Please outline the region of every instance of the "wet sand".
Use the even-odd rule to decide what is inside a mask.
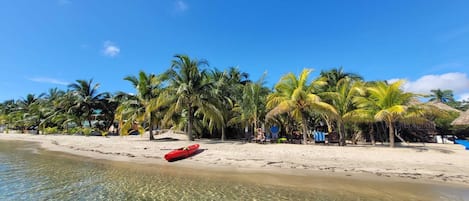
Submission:
[[[245,143],[238,141],[197,140],[193,142],[187,141],[186,136],[170,132],[156,136],[157,140],[149,141],[147,136],[127,136],[95,137],[60,135],[4,134],[0,134],[0,140],[17,140],[39,142],[43,148],[53,151],[58,151],[93,158],[127,162],[131,162],[197,169],[209,169],[221,171],[260,173],[305,176],[321,175],[326,176],[352,177],[356,179],[363,179],[425,183],[435,183],[448,185],[469,186],[469,152],[459,145],[449,144],[412,144],[394,148],[366,145],[341,147],[330,145],[267,144]],[[202,150],[196,155],[187,159],[169,163],[164,160],[163,155],[172,149],[188,145],[193,143],[199,143]]]

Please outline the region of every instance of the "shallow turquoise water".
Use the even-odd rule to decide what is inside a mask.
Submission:
[[[163,166],[123,163],[97,160],[41,150],[34,143],[0,141],[0,200],[469,200],[469,194],[463,188],[418,184],[345,180],[326,178],[314,180],[310,177],[290,176],[211,172],[200,170],[176,168],[169,166]]]

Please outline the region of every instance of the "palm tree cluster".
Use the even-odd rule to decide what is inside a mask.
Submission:
[[[44,93],[37,96],[33,94],[28,94],[25,99],[13,100],[9,100],[2,103],[0,108],[1,114],[1,123],[7,127],[23,131],[30,130],[42,131],[44,134],[48,130],[55,131],[59,130],[66,133],[71,133],[82,132],[84,127],[107,128],[114,118],[114,112],[117,104],[113,102],[109,93],[98,93],[99,84],[93,84],[93,80],[77,80],[76,83],[69,84],[67,92],[56,88],[50,89],[48,93]]]
[[[376,124],[383,124],[387,129],[380,130],[388,135],[383,140],[390,141],[390,146],[394,146],[395,127],[399,123],[405,122],[418,123],[428,121],[428,109],[424,110],[417,104],[411,104],[417,96],[401,90],[402,81],[391,83],[384,81],[365,82],[360,75],[344,72],[342,68],[337,68],[327,71],[322,71],[317,78],[310,78],[313,69],[305,69],[298,75],[291,73],[285,74],[271,90],[265,86],[265,74],[256,81],[250,80],[248,74],[234,67],[222,70],[208,68],[208,61],[190,58],[186,55],[176,55],[167,71],[160,74],[147,73],[142,71],[136,76],[128,76],[123,78],[135,87],[135,93],[118,92],[114,94],[108,93],[98,93],[99,84],[94,84],[92,80],[78,80],[63,91],[56,88],[52,89],[46,94],[39,95],[29,94],[23,99],[6,101],[0,104],[0,124],[12,129],[23,130],[32,129],[46,133],[54,132],[71,133],[85,133],[92,130],[104,132],[112,125],[118,126],[120,135],[126,135],[133,132],[143,133],[148,131],[150,140],[154,140],[154,129],[171,128],[185,131],[191,141],[200,136],[227,138],[240,138],[245,132],[254,133],[257,128],[275,125],[280,126],[282,134],[290,134],[296,130],[302,133],[302,142],[306,143],[310,138],[311,131],[320,124],[327,125],[327,133],[338,133],[339,145],[346,146],[346,139],[351,139],[358,133],[368,131],[372,143],[379,131],[375,129]],[[441,102],[454,101],[448,91],[434,90],[435,98]]]

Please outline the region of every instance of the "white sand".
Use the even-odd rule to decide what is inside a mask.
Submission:
[[[54,151],[58,151],[100,159],[155,164],[196,168],[211,168],[215,170],[243,171],[305,175],[323,174],[332,175],[375,175],[382,179],[395,178],[403,178],[407,181],[425,182],[469,185],[469,152],[459,145],[447,144],[413,144],[396,148],[365,146],[351,146],[343,147],[323,145],[273,144],[244,143],[237,141],[224,142],[209,140],[198,140],[190,143],[184,135],[169,133],[156,136],[156,141],[149,141],[147,136],[132,136],[94,137],[59,135],[2,134],[0,134],[0,140],[16,140],[40,142],[43,148]],[[163,157],[170,149],[186,146],[193,143],[199,143],[202,152],[190,158],[170,163],[166,162]]]

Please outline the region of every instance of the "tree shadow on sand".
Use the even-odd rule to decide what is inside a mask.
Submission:
[[[218,140],[211,140],[204,143],[207,144],[246,144],[240,141],[228,140],[224,141]]]
[[[434,151],[446,154],[451,154],[455,152],[453,151],[445,148],[439,147],[429,146],[425,146],[425,144],[420,145],[410,144],[399,144],[395,147],[397,148],[408,149],[412,149],[416,151],[417,152],[423,152]]]
[[[151,141],[155,141],[164,142],[175,141],[179,141],[179,139],[169,137],[165,137],[163,138],[158,138]]]

